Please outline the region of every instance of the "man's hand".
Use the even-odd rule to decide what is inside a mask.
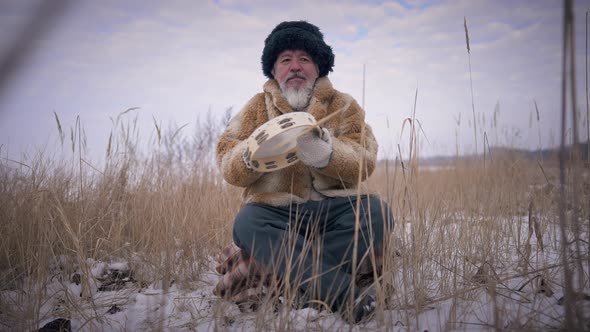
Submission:
[[[313,130],[297,138],[297,152],[299,159],[305,164],[317,168],[322,168],[328,166],[332,152],[332,141],[330,133],[325,127],[321,129],[322,134],[320,138],[319,134],[319,130]]]

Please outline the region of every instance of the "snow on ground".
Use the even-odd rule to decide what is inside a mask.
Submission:
[[[89,293],[84,294],[84,285],[79,268],[69,273],[69,279],[61,277],[65,273],[57,273],[50,277],[46,285],[30,285],[18,290],[6,290],[1,292],[0,330],[29,330],[41,327],[57,318],[69,318],[72,331],[142,331],[159,330],[182,331],[307,330],[340,330],[363,331],[381,330],[398,331],[482,330],[493,329],[494,321],[503,329],[518,330],[524,327],[543,330],[558,328],[563,324],[564,307],[560,302],[563,296],[561,267],[546,268],[560,263],[555,241],[548,235],[545,252],[532,251],[529,271],[541,270],[524,276],[513,277],[518,269],[518,257],[498,257],[500,268],[475,276],[471,283],[463,282],[453,297],[446,297],[436,289],[440,286],[434,281],[428,287],[427,300],[417,313],[405,298],[412,292],[399,284],[390,309],[378,310],[376,316],[368,322],[350,327],[338,314],[309,308],[296,310],[262,304],[256,312],[214,296],[212,290],[218,278],[212,259],[197,280],[175,282],[164,292],[162,280],[147,285],[135,280],[129,262],[118,260],[107,262],[87,260]],[[575,305],[590,317],[590,299],[582,294]],[[69,258],[61,256],[53,269],[63,271],[63,265],[73,264]],[[32,317],[25,304],[39,306],[39,317]],[[495,291],[484,279],[495,277]],[[531,243],[534,249],[536,245],[533,237]],[[27,294],[41,294],[41,296],[31,296]],[[585,294],[590,293],[585,285]]]

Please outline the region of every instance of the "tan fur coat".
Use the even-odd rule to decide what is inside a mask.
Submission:
[[[341,108],[346,107],[343,111],[322,125],[329,130],[332,137],[333,150],[329,164],[325,168],[317,169],[299,162],[288,167],[274,172],[264,173],[250,171],[243,162],[242,155],[246,149],[246,140],[256,128],[279,115],[293,111],[281,93],[277,81],[270,79],[264,85],[264,92],[256,94],[231,121],[218,142],[216,152],[217,163],[225,180],[230,184],[244,188],[244,203],[263,203],[275,206],[285,206],[291,203],[302,203],[310,200],[312,188],[323,195],[329,197],[356,195],[359,172],[359,159],[363,157],[362,181],[373,172],[376,162],[378,146],[371,129],[365,122],[365,113],[355,100],[349,95],[335,90],[327,77],[321,77],[316,82],[308,110],[318,121]],[[361,137],[364,126],[364,138]]]

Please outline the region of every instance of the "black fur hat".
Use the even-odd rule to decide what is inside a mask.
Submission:
[[[306,51],[311,56],[318,67],[320,77],[324,76],[333,70],[334,62],[334,55],[331,47],[324,42],[323,36],[318,27],[305,21],[291,21],[289,22],[283,22],[276,26],[265,40],[265,46],[261,58],[263,73],[269,78],[273,79],[272,70],[275,62],[279,54],[284,51],[289,49]]]

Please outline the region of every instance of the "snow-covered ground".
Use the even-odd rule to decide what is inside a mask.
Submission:
[[[55,262],[49,262],[54,273],[44,285],[30,283],[21,289],[5,290],[1,294],[0,329],[8,331],[40,328],[58,318],[68,319],[72,330],[105,331],[148,331],[161,329],[175,331],[314,330],[350,330],[354,331],[377,330],[403,331],[478,330],[492,329],[496,326],[510,330],[547,330],[562,327],[565,313],[563,302],[563,272],[554,235],[558,232],[546,232],[545,251],[538,251],[534,235],[530,241],[532,250],[527,270],[520,266],[518,257],[498,257],[494,266],[483,263],[475,274],[458,281],[456,290],[451,296],[439,292],[440,279],[427,284],[424,301],[418,310],[407,299],[415,291],[403,284],[400,271],[396,272],[396,292],[389,308],[380,308],[373,319],[351,327],[337,314],[310,308],[296,309],[264,304],[253,310],[214,296],[212,291],[219,277],[214,271],[215,261],[211,259],[205,264],[197,278],[182,281],[168,280],[170,286],[165,290],[161,279],[150,284],[136,280],[137,271],[129,268],[138,264],[119,260],[104,262],[87,259],[83,268],[76,266],[74,258],[62,257]],[[590,318],[590,299],[587,284],[576,300],[576,306]],[[39,317],[30,314],[33,306],[38,306]],[[88,278],[84,281],[80,271],[86,267]],[[438,273],[442,273],[446,268],[440,265]],[[582,252],[588,252],[585,244]],[[407,228],[405,234],[412,234]],[[527,232],[521,234],[526,238]]]

